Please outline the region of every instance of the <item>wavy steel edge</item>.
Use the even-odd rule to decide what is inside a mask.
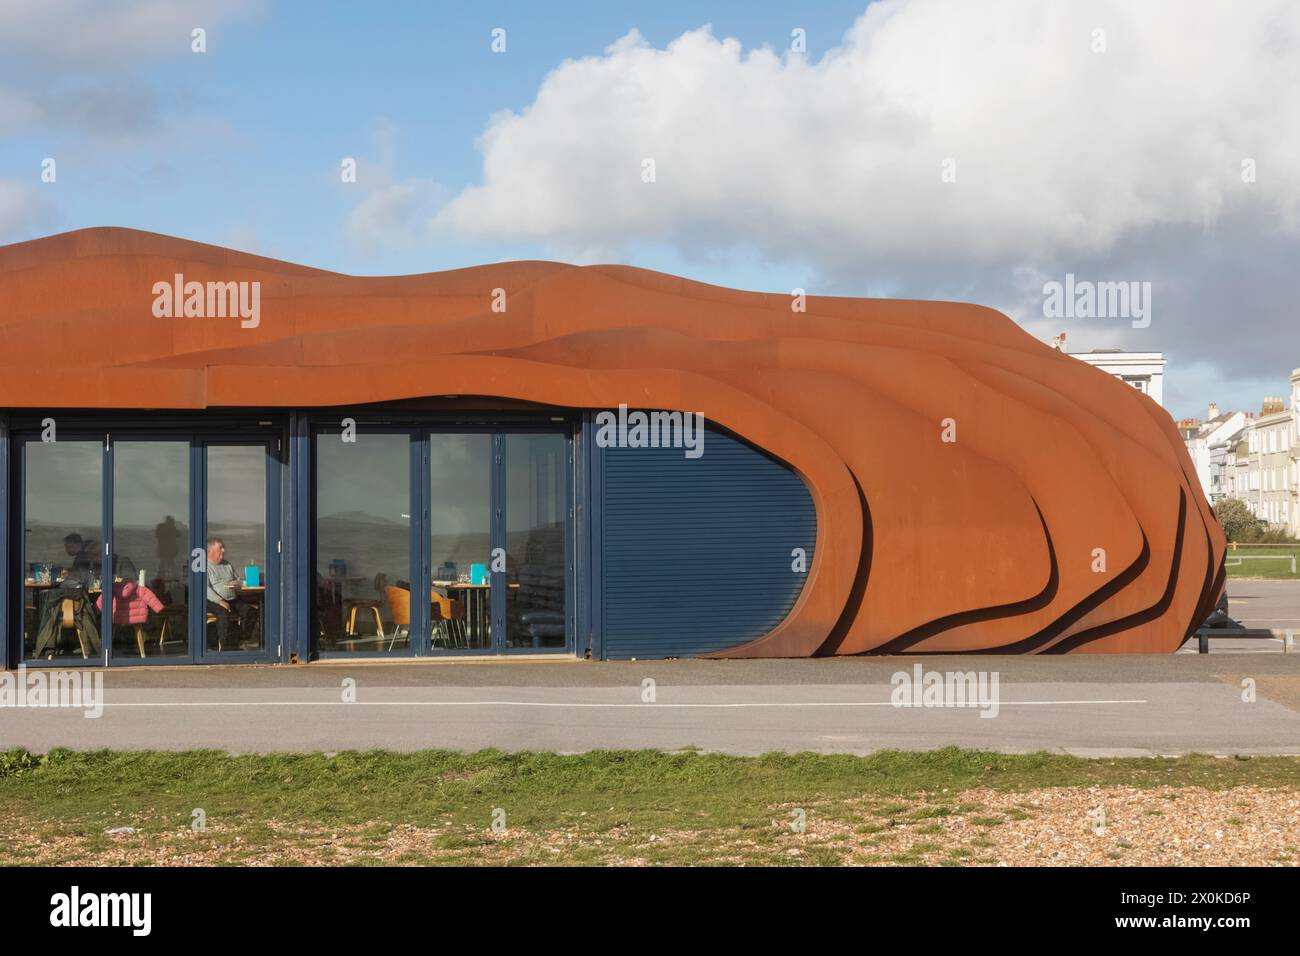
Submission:
[[[958,303],[809,297],[806,313],[792,313],[789,297],[729,290],[630,267],[521,262],[402,277],[350,277],[156,234],[92,228],[0,248],[0,408],[95,408],[330,407],[439,395],[478,395],[582,408],[637,406],[698,411],[791,465],[808,486],[818,517],[816,550],[804,589],[788,617],[767,635],[715,656],[742,657],[878,653],[1173,652],[1192,632],[1223,590],[1225,545],[1172,420],[1148,398],[1110,376],[1040,343],[993,309]],[[152,285],[180,273],[188,280],[262,282],[262,325],[242,330],[234,319],[154,319]],[[70,356],[80,365],[49,373],[51,355]],[[490,311],[493,289],[506,290],[508,312]],[[946,417],[957,422],[957,442],[939,440]],[[1105,549],[1106,571],[1093,571],[1095,548]]]

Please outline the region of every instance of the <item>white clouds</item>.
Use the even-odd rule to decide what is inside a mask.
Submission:
[[[656,50],[634,31],[597,56],[563,63],[548,75],[527,109],[493,116],[481,138],[482,180],[440,209],[434,225],[462,237],[538,241],[565,258],[621,260],[633,250],[662,247],[692,263],[731,261],[770,266],[772,275],[803,269],[819,292],[965,299],[1001,308],[1043,338],[1067,329],[1072,347],[1112,346],[1164,350],[1171,356],[1169,394],[1194,412],[1208,398],[1197,389],[1214,387],[1225,403],[1300,366],[1300,329],[1295,320],[1294,272],[1300,238],[1300,4],[1283,0],[1098,0],[1086,4],[1061,0],[883,0],[871,4],[833,50],[816,60],[768,49],[748,50],[701,27]],[[1042,282],[1071,272],[1099,281],[1152,281],[1156,315],[1149,330],[1101,320],[1044,320]],[[642,160],[655,159],[657,182],[642,183]],[[955,160],[956,182],[942,182],[941,163]],[[1245,159],[1255,161],[1256,182],[1241,178]]]
[[[0,52],[14,58],[93,70],[105,66],[129,67],[137,65],[142,57],[189,53],[191,29],[203,28],[209,31],[262,6],[260,0],[117,0],[107,3],[95,0],[0,0]]]
[[[398,127],[385,117],[375,122],[370,134],[372,150],[378,159],[356,159],[356,182],[342,185],[345,191],[360,193],[360,198],[349,214],[344,227],[345,236],[354,247],[365,254],[408,250],[428,241],[431,235],[430,222],[435,210],[446,197],[445,190],[433,180],[422,178],[397,179],[395,175],[401,133]],[[336,183],[341,179],[337,169],[330,174]]]
[[[159,146],[137,164],[151,188],[166,184],[183,152],[176,144],[204,141],[185,134],[217,125],[205,116],[162,106],[163,101],[185,100],[176,89],[162,90],[145,78],[148,70],[161,60],[198,56],[190,51],[191,29],[201,26],[209,31],[209,51],[220,28],[234,19],[259,10],[262,0],[117,0],[108,4],[94,0],[0,0],[0,137],[31,137],[31,146],[15,147],[26,152],[31,184],[0,180],[0,240],[26,237],[51,227],[56,218],[53,197],[62,195],[60,187],[40,186],[41,160],[49,155],[60,162],[60,172],[85,171],[102,166],[107,151]]]
[[[156,94],[138,75],[159,60],[190,55],[191,30],[200,26],[209,32],[209,51],[215,50],[215,32],[229,22],[261,9],[261,0],[134,0],[105,3],[94,0],[0,0],[0,134],[66,129],[106,140],[126,140],[160,125]]]
[[[0,179],[0,243],[10,238],[25,235],[49,227],[55,219],[53,207],[40,193],[40,187],[7,179]]]
[[[347,238],[363,252],[398,251],[413,248],[429,239],[429,217],[444,193],[434,181],[425,179],[411,179],[395,183],[381,182],[372,187],[357,185],[365,191],[365,196],[350,212],[344,228]]]
[[[551,73],[526,111],[495,116],[482,137],[483,185],[465,190],[439,213],[438,225],[480,237],[544,239],[563,249],[596,246],[616,250],[628,240],[753,245],[765,256],[809,261],[832,274],[860,268],[863,261],[949,259],[991,263],[1070,253],[1098,254],[1143,229],[1172,225],[1202,228],[1231,213],[1262,214],[1294,232],[1300,212],[1300,4],[1269,0],[1243,5],[1219,0],[1076,3],[1021,0],[980,5],[956,0],[887,0],[871,5],[834,50],[816,62],[715,38],[707,28],[687,33],[660,51],[632,32],[598,57],[566,62]],[[1258,163],[1258,182],[1242,183],[1240,162],[1248,156]],[[648,156],[656,161],[657,182],[641,182],[641,162]],[[956,183],[940,181],[943,159],[956,161]],[[1105,30],[1106,52],[1092,52],[1096,28]]]

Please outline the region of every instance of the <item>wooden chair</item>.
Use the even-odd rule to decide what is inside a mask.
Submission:
[[[239,633],[235,644],[231,649],[237,651],[242,649],[241,642],[246,635],[239,628],[238,621],[234,621],[233,625]],[[205,628],[216,623],[217,619],[214,613],[208,612],[205,615]],[[224,650],[218,636],[218,642],[217,649],[219,653]],[[261,611],[258,608],[256,612],[259,616],[258,621],[258,626],[261,627],[260,615]]]
[[[385,598],[393,624],[393,629],[387,650],[392,651],[399,636],[404,635],[407,639],[409,646],[410,620],[410,590],[393,586],[385,586],[384,591]]]
[[[382,648],[386,637],[381,612],[386,603],[385,597],[387,585],[387,576],[381,573],[376,575],[373,583],[374,589],[379,597],[372,599],[356,599],[349,601],[348,623],[345,629],[345,633],[350,649],[360,635],[357,629],[358,615],[366,612],[373,615],[378,646]]]
[[[349,611],[348,623],[346,629],[346,635],[349,642],[354,642],[360,636],[357,630],[357,623],[358,615],[362,612],[368,612],[374,617],[376,635],[381,646],[386,636],[381,615],[379,602],[367,601],[352,604]]]
[[[168,635],[172,618],[177,617],[184,621],[185,608],[174,608],[168,607],[162,612],[163,619],[159,634],[158,643],[159,653],[162,654],[162,649]],[[208,611],[205,615],[205,628],[216,623],[217,617]],[[137,627],[137,640],[141,645],[143,656],[143,644],[142,629]],[[223,649],[218,642],[218,652]]]
[[[76,619],[76,601],[72,598],[62,598],[61,603],[61,618],[60,623],[61,631],[73,630],[78,640],[83,658],[88,660],[89,654],[86,641],[81,628]]]
[[[205,613],[205,629],[217,622],[216,616],[210,612]],[[220,642],[220,638],[218,636],[218,642],[217,649],[220,653],[223,649]],[[205,640],[207,635],[205,634]]]
[[[140,658],[146,658],[146,641],[143,625],[133,625],[137,645]],[[162,649],[169,618],[163,616],[157,643],[158,654],[162,656]]]
[[[450,648],[453,637],[453,625],[459,625],[455,639],[458,644],[464,639],[464,646],[469,646],[465,630],[465,608],[462,602],[448,596],[434,592],[431,596],[431,605],[434,611],[433,626],[442,632],[444,646]]]
[[[171,623],[174,618],[183,622],[187,620],[188,608],[184,606],[175,606],[167,605],[160,614],[162,621],[158,638],[158,651],[161,656],[163,652],[163,647],[171,629]]]

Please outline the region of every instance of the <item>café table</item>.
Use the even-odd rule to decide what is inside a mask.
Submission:
[[[263,619],[266,587],[265,585],[248,586],[236,582],[234,586],[236,599],[246,599],[249,604],[257,607],[257,625],[258,631],[254,633],[260,634],[257,648],[261,648],[264,637]],[[241,642],[233,649],[238,650],[242,649],[242,640],[243,636],[241,632]]]
[[[470,582],[443,580],[433,580],[431,584],[434,591],[462,591],[465,605],[465,613],[466,635],[468,646],[475,648],[486,648],[488,635],[484,626],[489,621],[490,615],[488,604],[491,587],[490,583],[475,584]],[[521,586],[515,581],[507,585],[509,589],[517,589]]]

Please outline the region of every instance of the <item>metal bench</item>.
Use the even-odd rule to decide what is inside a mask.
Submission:
[[[1257,639],[1281,639],[1283,643],[1282,652],[1291,652],[1293,640],[1291,631],[1275,631],[1263,628],[1224,627],[1220,628],[1208,628],[1202,627],[1194,633],[1198,641],[1198,653],[1203,654],[1209,653],[1209,643],[1212,638]]]

